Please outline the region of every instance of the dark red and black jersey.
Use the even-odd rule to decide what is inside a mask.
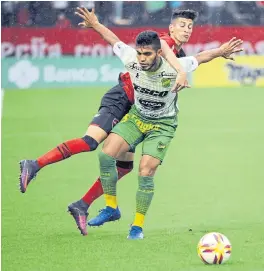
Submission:
[[[186,55],[183,49],[182,48],[178,51],[176,48],[176,44],[175,42],[168,33],[164,33],[164,32],[159,34],[160,39],[161,39],[165,41],[166,41],[169,46],[173,51],[174,53],[178,58],[185,57]]]

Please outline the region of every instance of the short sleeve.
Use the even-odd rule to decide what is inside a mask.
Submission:
[[[183,67],[186,73],[187,72],[191,72],[195,71],[198,66],[198,62],[196,58],[192,56],[188,56],[190,57],[186,57],[178,58],[178,60]]]
[[[113,47],[113,49],[114,53],[118,56],[125,65],[129,63],[137,60],[137,53],[135,49],[129,46],[123,42],[122,41],[118,41],[120,42],[115,43]]]

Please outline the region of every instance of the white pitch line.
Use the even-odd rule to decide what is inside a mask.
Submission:
[[[3,115],[3,108],[4,94],[4,89],[1,89],[1,119]]]

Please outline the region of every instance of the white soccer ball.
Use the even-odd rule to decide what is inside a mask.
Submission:
[[[200,240],[197,247],[199,257],[200,257],[202,261],[206,264],[222,264],[228,260],[230,258],[231,254],[232,247],[230,242],[226,236],[220,233],[215,232],[211,232],[203,236]]]

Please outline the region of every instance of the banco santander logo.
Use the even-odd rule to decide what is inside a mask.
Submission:
[[[23,60],[16,62],[14,65],[9,68],[8,73],[8,80],[13,83],[19,88],[23,89],[28,88],[35,82],[39,80],[40,74],[39,68],[33,65],[32,64],[29,60]]]

